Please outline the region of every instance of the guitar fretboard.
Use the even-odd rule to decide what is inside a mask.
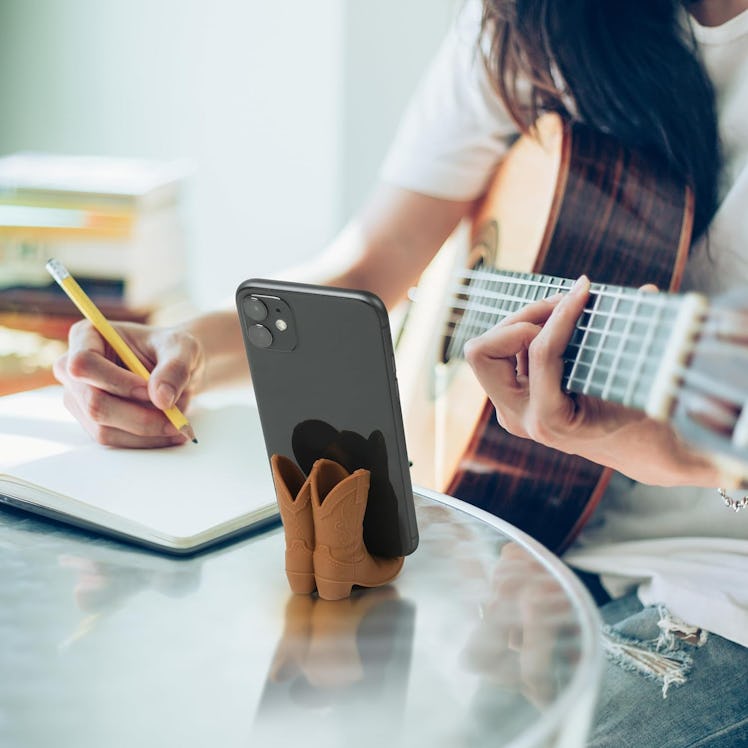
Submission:
[[[592,284],[588,304],[577,322],[575,331],[564,356],[565,365],[563,385],[569,391],[590,395],[645,411],[661,375],[663,360],[673,356],[674,331],[682,324],[681,315],[684,297],[665,293],[650,293],[628,288],[603,284]],[[465,341],[484,332],[501,320],[530,303],[570,289],[573,280],[545,275],[500,271],[481,264],[464,272],[457,282],[454,292],[446,359],[461,358]]]

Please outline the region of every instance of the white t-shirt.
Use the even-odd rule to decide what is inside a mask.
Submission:
[[[564,559],[573,566],[601,574],[606,587],[615,596],[636,588],[643,603],[661,602],[682,619],[748,647],[748,509],[737,514],[725,507],[715,489],[681,488],[665,489],[642,485],[616,474],[596,512]],[[382,179],[417,192],[450,199],[474,199],[482,193],[516,129],[492,88],[475,46],[478,32],[476,5],[466,8],[426,74],[401,123],[400,129],[382,168]],[[720,132],[725,163],[721,202],[709,230],[709,253],[702,245],[693,249],[685,272],[684,289],[701,290],[711,295],[734,288],[744,287],[748,300],[748,10],[719,27],[703,27],[691,19],[700,54],[716,90]]]

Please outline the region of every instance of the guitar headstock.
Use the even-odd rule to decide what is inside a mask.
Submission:
[[[681,370],[671,416],[672,423],[685,440],[710,453],[725,470],[748,481],[748,292],[742,290],[715,299],[706,309],[693,342],[693,348],[687,356]]]

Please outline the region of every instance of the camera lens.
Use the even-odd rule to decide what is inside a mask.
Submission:
[[[257,324],[251,326],[248,330],[248,337],[250,342],[254,345],[261,348],[267,348],[273,343],[273,337],[270,331],[262,325]]]
[[[265,304],[257,297],[252,296],[244,301],[244,308],[245,312],[250,319],[256,322],[262,322],[268,315],[268,310]]]

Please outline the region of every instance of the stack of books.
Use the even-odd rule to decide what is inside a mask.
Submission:
[[[184,289],[186,264],[184,232],[180,212],[180,199],[187,171],[184,162],[163,163],[136,159],[69,156],[35,153],[20,153],[0,158],[0,323],[11,315],[77,316],[73,307],[44,268],[50,256],[62,261],[104,313],[114,319],[145,320]]]

